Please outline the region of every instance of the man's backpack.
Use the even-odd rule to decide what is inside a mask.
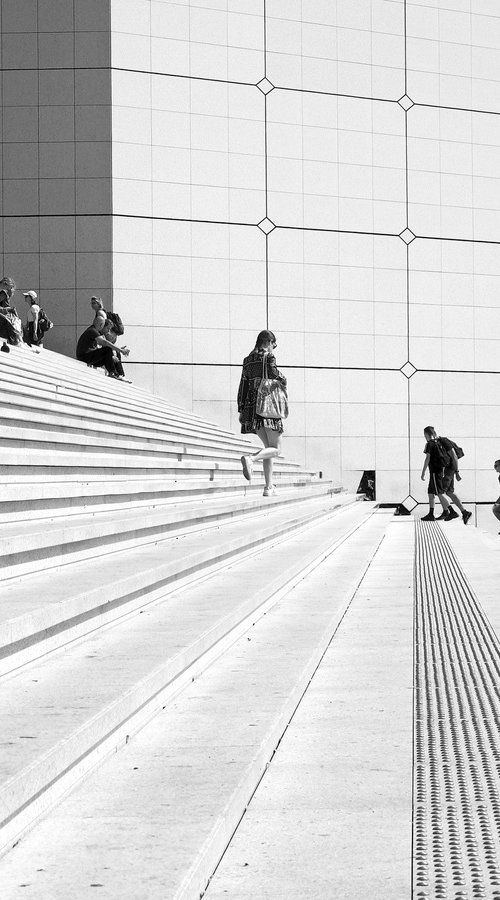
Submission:
[[[462,448],[458,446],[455,442],[450,439],[448,439],[453,448],[458,459],[462,458],[464,456],[464,452]]]
[[[441,442],[441,440],[439,437],[435,439],[435,454],[438,462],[441,467],[446,468],[450,468],[452,465],[452,458],[450,453],[446,449]]]
[[[112,322],[113,328],[116,334],[120,336],[124,334],[124,328],[123,323],[119,314],[112,311],[106,312],[107,319]]]
[[[48,317],[45,312],[43,308],[40,308],[38,315],[38,334],[40,338],[48,331],[53,327],[53,323]]]

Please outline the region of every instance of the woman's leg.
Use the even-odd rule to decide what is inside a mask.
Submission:
[[[493,506],[492,509],[494,515],[499,521],[500,519],[500,502],[497,501]]]
[[[263,461],[263,465],[266,489],[272,486],[272,481],[273,459],[279,456],[281,451],[281,433],[271,429],[263,427],[258,430],[257,434],[263,445],[263,449],[258,451],[254,454],[246,454],[241,457],[244,477],[251,481],[253,466],[254,462]]]
[[[257,452],[252,458],[252,462],[262,460],[265,480],[265,488],[272,488],[273,458],[280,456],[281,446],[281,433],[272,429],[267,428],[263,428],[258,431],[258,435],[264,445],[264,449]]]

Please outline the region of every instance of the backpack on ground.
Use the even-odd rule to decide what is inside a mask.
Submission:
[[[45,312],[43,308],[40,308],[38,315],[38,325],[37,327],[39,339],[48,331],[53,327],[53,323],[48,317]]]
[[[120,336],[124,334],[124,328],[123,323],[119,314],[115,312],[111,311],[107,311],[106,314],[107,318],[112,322],[113,328],[116,334]]]

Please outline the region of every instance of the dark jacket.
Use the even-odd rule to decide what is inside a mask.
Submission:
[[[265,377],[279,379],[282,385],[286,388],[286,377],[277,369],[275,357],[272,353],[265,354],[263,349],[254,350],[244,359],[237,400],[239,417],[243,433],[255,432],[260,427],[267,424],[271,427],[275,427],[272,422],[263,419],[256,414],[256,403],[258,389],[263,376],[264,360],[264,355],[266,356],[265,365]]]

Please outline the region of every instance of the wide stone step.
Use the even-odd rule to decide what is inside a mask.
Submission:
[[[2,498],[0,502],[0,521],[6,523],[41,517],[71,516],[89,512],[127,509],[132,506],[139,508],[152,505],[156,506],[177,501],[208,500],[218,496],[239,498],[262,496],[263,478],[256,465],[255,477],[250,484],[244,480],[239,472],[225,479],[220,477],[211,481],[206,479],[186,478],[167,480],[160,476],[151,476],[142,480],[115,476],[110,480],[98,472],[84,481],[75,480],[73,476],[45,476],[43,482],[30,476],[21,477],[16,473],[15,478],[2,486]],[[328,481],[314,480],[300,473],[294,475],[275,472],[275,480],[281,494],[283,490],[297,489],[297,498],[308,485],[322,486],[325,493],[341,493],[341,486]]]
[[[171,404],[158,396],[110,379],[101,379],[97,373],[93,373],[89,380],[82,379],[80,371],[76,372],[77,379],[66,371],[68,360],[64,362],[61,377],[56,377],[50,369],[45,372],[37,373],[26,369],[24,355],[16,372],[9,368],[10,356],[6,365],[0,358],[0,376],[3,386],[3,403],[15,403],[18,397],[20,401],[32,395],[42,407],[62,397],[68,405],[76,408],[104,410],[124,418],[124,409],[130,419],[140,421],[149,418],[152,424],[164,421],[183,424],[188,428],[205,428],[209,424],[218,435],[234,441],[235,434],[214,423],[209,422],[196,414]]]
[[[108,896],[144,896],[144,872],[133,872],[130,863],[147,857],[136,850],[143,845],[156,860],[147,885],[148,900],[197,897],[203,889],[259,781],[329,643],[384,533],[387,514],[368,515],[365,503],[243,563],[147,612],[83,643],[8,680],[6,685],[13,708],[20,711],[14,726],[4,723],[13,737],[5,762],[2,804],[5,847],[99,761],[119,747],[128,746],[90,779],[18,845],[3,862],[9,888],[19,863],[25,865],[23,896],[29,897],[62,874],[65,887],[70,859],[84,878],[73,879],[72,898],[86,897],[91,883],[105,887]],[[78,847],[91,847],[97,879],[88,880],[85,860],[67,846],[78,807]],[[219,660],[135,738],[132,734],[215,657]],[[185,677],[172,684],[172,661],[188,668]],[[129,840],[123,841],[114,829],[126,823]],[[48,822],[52,826],[50,848],[47,854]],[[24,744],[17,737],[20,733],[31,736]],[[59,716],[51,715],[57,700]],[[123,882],[118,869],[128,874]],[[49,875],[36,875],[37,867]]]
[[[9,569],[11,578],[0,582],[2,601],[0,608],[0,672],[5,672],[51,649],[58,647],[165,594],[182,581],[198,578],[200,572],[221,565],[243,553],[252,552],[267,543],[308,525],[345,507],[356,505],[361,516],[368,504],[358,503],[352,494],[333,498],[317,498],[288,505],[270,506],[252,517],[244,515],[225,522],[215,522],[208,526],[195,525],[137,547],[133,539],[121,543],[114,552],[72,562],[70,554],[54,553],[52,569],[47,556],[26,565],[37,566],[31,575],[23,570],[23,556]]]
[[[218,431],[216,426],[206,422],[192,423],[173,416],[160,416],[153,410],[142,409],[140,415],[122,406],[116,409],[102,402],[85,398],[77,404],[72,397],[64,398],[58,393],[54,399],[43,399],[28,389],[22,403],[18,398],[4,393],[0,402],[0,417],[17,426],[19,422],[42,422],[44,415],[57,431],[94,434],[99,437],[113,433],[131,437],[135,440],[154,441],[168,441],[228,449],[243,453],[256,443],[242,436],[228,434]],[[33,402],[38,408],[33,412]]]
[[[179,426],[164,427],[155,431],[146,424],[140,428],[114,422],[111,430],[109,420],[97,421],[87,411],[84,421],[80,415],[73,418],[67,415],[64,406],[55,414],[45,414],[39,411],[31,411],[28,402],[23,409],[2,408],[0,403],[0,424],[6,440],[47,440],[47,434],[52,441],[86,444],[97,443],[102,446],[131,446],[140,449],[163,450],[172,448],[180,452],[187,452],[186,448],[201,451],[211,447],[221,453],[230,454],[249,452],[254,449],[255,444],[235,438],[231,443],[224,439],[219,440],[208,429],[202,434],[201,429],[184,434]]]
[[[316,485],[306,486],[299,495],[295,490],[281,492],[273,497],[258,496],[226,499],[220,498],[179,503],[151,504],[138,508],[132,503],[118,515],[115,509],[88,512],[77,515],[51,518],[47,513],[23,521],[17,520],[14,530],[11,523],[0,525],[0,561],[3,579],[13,578],[31,571],[38,571],[44,566],[54,566],[84,558],[93,558],[131,546],[138,546],[160,540],[169,533],[183,534],[189,529],[204,527],[208,524],[253,514],[268,514],[270,510],[287,505],[305,502],[315,497],[326,498],[327,504],[331,504],[328,498],[326,483],[320,482]]]

